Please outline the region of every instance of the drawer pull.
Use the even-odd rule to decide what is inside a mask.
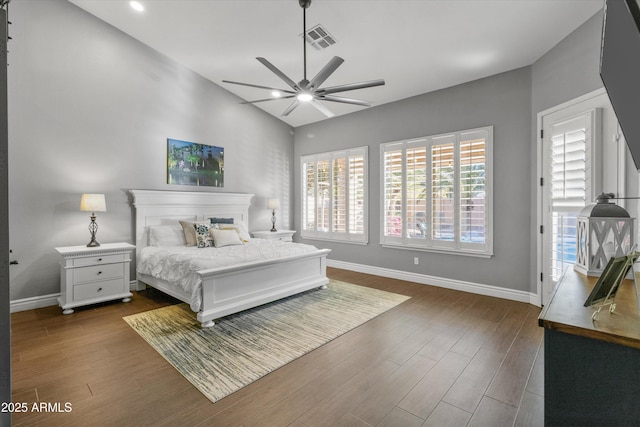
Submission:
[[[97,262],[101,262],[103,259],[102,258],[98,258],[97,261]]]
[[[101,275],[102,273],[102,271],[98,271],[97,274],[97,275]]]
[[[102,291],[102,287],[98,288],[97,292],[98,292]]]

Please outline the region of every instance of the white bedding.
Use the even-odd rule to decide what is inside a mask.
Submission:
[[[190,295],[190,307],[195,312],[199,311],[201,306],[201,281],[196,271],[200,270],[232,266],[240,264],[308,253],[317,251],[317,248],[311,245],[266,239],[252,239],[242,245],[227,246],[220,248],[199,248],[191,246],[180,246],[164,247],[148,246],[143,248],[137,261],[137,272],[161,279],[180,287]]]

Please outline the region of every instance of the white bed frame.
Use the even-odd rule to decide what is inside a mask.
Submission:
[[[235,266],[201,270],[197,272],[202,280],[201,308],[196,317],[204,327],[212,327],[216,319],[305,291],[315,288],[325,288],[328,281],[326,274],[326,258],[330,250],[323,249],[315,252],[265,261],[253,262]],[[234,218],[234,224],[243,223],[248,230],[248,210],[253,194],[231,193],[189,192],[146,190],[129,190],[135,212],[136,259],[144,247],[148,246],[148,227],[154,225],[164,225],[177,224],[177,220],[188,220],[199,221],[214,217]],[[189,303],[190,297],[180,287],[148,275],[137,273],[138,290],[144,289],[145,284],[151,286],[180,300]]]

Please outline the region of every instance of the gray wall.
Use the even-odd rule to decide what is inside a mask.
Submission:
[[[603,13],[601,10],[579,27],[532,65],[532,108],[533,112],[532,121],[532,141],[537,141],[536,130],[537,114],[545,110],[573,99],[603,87],[599,72],[600,50],[602,33]],[[627,194],[619,196],[634,197],[638,196],[638,174],[630,155],[627,156],[625,184]],[[536,251],[536,215],[532,212],[531,235],[531,253],[535,255]],[[638,203],[634,200],[627,200],[624,207],[629,211],[632,217],[639,218]],[[537,145],[532,143],[530,153],[532,159],[536,159]],[[532,185],[531,200],[532,206],[535,206],[536,194],[536,188]],[[532,183],[537,181],[537,168],[532,168],[531,175]],[[531,289],[535,292],[537,275],[533,274]],[[536,265],[536,257],[531,257],[531,268],[535,273]],[[609,187],[604,191],[612,191]],[[605,139],[611,136],[605,135]]]
[[[520,290],[529,291],[530,257],[532,256],[529,237],[531,208],[530,193],[532,184],[530,180],[531,160],[526,154],[531,150],[531,67],[526,67],[472,82],[365,110],[329,120],[297,128],[295,132],[295,211],[300,210],[300,172],[299,157],[306,154],[323,152],[348,147],[369,146],[369,244],[363,247],[340,243],[308,240],[304,242],[333,249],[330,258],[348,262]],[[494,257],[487,259],[464,256],[386,248],[380,246],[380,164],[379,145],[384,142],[474,128],[494,125]],[[294,224],[299,231],[301,224],[297,215]],[[420,264],[415,266],[412,259],[416,256],[420,258]]]
[[[12,38],[9,56],[9,191],[10,242],[14,257],[20,264],[11,268],[11,300],[59,293],[59,272],[53,247],[87,244],[89,215],[79,211],[80,195],[87,192],[105,193],[108,212],[98,213],[98,242],[133,241],[132,214],[125,190],[131,188],[170,190],[243,192],[255,194],[250,212],[252,230],[270,227],[270,213],[266,208],[267,197],[281,197],[284,207],[277,220],[283,229],[290,226],[291,210],[286,208],[290,204],[293,164],[293,133],[291,127],[252,106],[238,104],[240,100],[227,91],[63,0],[17,1],[11,3]],[[219,189],[166,185],[166,138],[178,139],[225,147],[225,188]]]
[[[534,121],[539,112],[593,91],[603,86],[599,73],[599,61],[603,14],[601,10],[555,46],[532,65],[532,104]]]

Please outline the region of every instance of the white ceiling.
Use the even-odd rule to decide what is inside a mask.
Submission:
[[[307,10],[307,29],[321,23],[339,42],[323,51],[307,47],[307,76],[309,80],[335,55],[346,60],[324,83],[324,87],[383,78],[387,85],[345,92],[344,96],[366,100],[378,105],[470,81],[531,64],[604,6],[602,0],[314,0]],[[134,11],[127,0],[68,0],[76,5],[246,100],[264,99],[270,96],[269,91],[221,83],[228,80],[288,89],[284,82],[254,58],[264,57],[296,82],[303,78],[302,9],[296,0],[139,0],[146,9],[141,13]],[[255,105],[295,127],[325,119],[324,115],[310,105],[301,105],[287,117],[280,116],[292,101],[283,99],[259,103]],[[326,106],[338,116],[367,108],[325,101]]]

